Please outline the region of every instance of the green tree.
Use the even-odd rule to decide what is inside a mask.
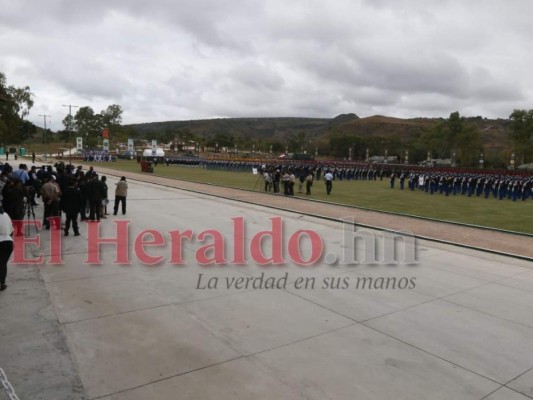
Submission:
[[[33,93],[31,93],[29,85],[23,88],[17,88],[11,85],[8,89],[8,94],[11,98],[16,112],[22,120],[28,115],[30,110],[34,104],[33,97]]]
[[[92,108],[88,106],[86,106],[78,109],[74,117],[75,127],[77,131],[77,135],[84,138],[84,144],[90,147],[93,147],[97,145],[100,134],[102,128],[101,119],[97,114],[95,114]]]
[[[334,130],[329,137],[329,151],[335,158],[347,158],[350,154],[350,148],[352,151],[352,159],[357,160],[362,159],[365,157],[368,141],[359,136],[351,134],[345,134]]]
[[[533,161],[533,110],[521,110],[515,109],[510,116],[510,121],[509,130],[511,139],[513,143],[515,154],[520,164],[528,163]]]
[[[33,94],[28,86],[22,88],[18,88],[12,85],[8,87],[6,77],[4,73],[0,72],[0,142],[4,145],[11,143],[20,143],[31,137],[36,131],[35,125],[23,120],[28,114],[33,105]]]
[[[457,146],[458,150],[457,155],[457,160],[460,165],[463,166],[473,167],[478,166],[479,161],[479,157],[482,151],[482,147],[479,130],[476,124],[473,123],[464,125],[457,138]]]
[[[461,114],[457,111],[450,114],[449,118],[446,120],[437,121],[434,125],[425,132],[423,134],[421,139],[426,147],[426,151],[430,151],[434,158],[449,158],[453,152],[458,152],[458,141],[460,136],[465,128],[465,123],[464,118],[459,115]]]
[[[65,130],[58,132],[59,137],[64,140],[65,143],[69,142],[70,143],[73,139],[73,132],[75,129],[75,123],[73,115],[67,114],[67,116],[62,120],[62,124],[65,126]]]
[[[22,143],[32,138],[32,137],[37,131],[36,127],[34,124],[27,120],[22,120],[19,126],[18,132],[19,134],[19,140],[12,143]]]
[[[284,144],[281,141],[277,140],[268,140],[266,141],[267,151],[270,151],[270,146],[272,146],[272,152],[275,154],[284,152],[285,148]]]
[[[226,133],[218,132],[212,137],[208,139],[207,140],[205,144],[210,147],[214,147],[218,144],[218,148],[226,147],[230,148],[234,147],[235,141],[232,135]]]
[[[433,158],[447,158],[451,157],[452,153],[456,153],[456,161],[463,166],[477,166],[479,161],[479,156],[482,151],[479,129],[475,123],[466,123],[464,117],[461,117],[457,111],[450,114],[449,119],[438,121],[420,136],[420,143],[413,143],[413,149],[416,153],[418,159],[422,154],[420,144],[421,142],[426,151],[430,151]]]
[[[448,152],[456,147],[459,135],[460,135],[464,128],[465,123],[464,122],[464,118],[460,116],[459,112],[457,111],[450,114],[449,118],[446,125],[445,137],[445,141],[448,148]]]
[[[117,128],[121,126],[122,120],[122,115],[123,109],[118,105],[114,104],[109,106],[104,110],[102,110],[100,114],[101,116],[101,120],[103,127],[110,128],[108,129],[113,130],[113,128]]]

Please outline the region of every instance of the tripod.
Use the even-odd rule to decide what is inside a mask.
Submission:
[[[263,177],[260,173],[258,177],[258,178],[254,186],[253,191],[255,191],[257,186],[258,185],[261,180],[262,182]],[[260,188],[261,190],[261,187]]]
[[[30,196],[29,194],[25,196],[23,202],[24,206],[24,219],[30,222],[32,217],[33,219],[33,224],[35,227],[37,233],[37,228],[35,214],[34,207]],[[28,222],[26,225],[26,235],[29,236],[30,232],[30,225]]]

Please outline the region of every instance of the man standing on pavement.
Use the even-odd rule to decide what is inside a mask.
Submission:
[[[43,200],[44,208],[44,218],[43,225],[46,229],[50,229],[50,223],[49,218],[59,217],[59,202],[61,195],[59,187],[54,181],[54,175],[46,176],[45,182],[41,189],[41,195]]]
[[[128,185],[126,181],[126,177],[122,176],[119,182],[116,183],[115,195],[114,210],[114,215],[117,215],[119,204],[121,201],[122,205],[122,215],[125,215],[126,211],[126,201],[128,189]]]
[[[326,187],[327,195],[330,195],[332,188],[333,174],[332,174],[329,169],[324,176]]]
[[[313,182],[314,178],[312,170],[309,170],[308,174],[305,179],[306,183],[306,195],[311,195],[311,189]]]
[[[73,228],[75,236],[80,236],[77,218],[80,208],[81,198],[81,194],[77,185],[77,181],[73,178],[71,178],[68,183],[68,186],[65,190],[62,197],[62,208],[66,215],[65,229],[64,232],[65,236],[68,236],[71,224]]]

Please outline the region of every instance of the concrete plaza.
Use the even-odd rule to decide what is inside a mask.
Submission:
[[[416,264],[388,263],[337,263],[328,265],[332,257],[350,253],[351,244],[359,262],[364,252],[361,241],[350,241],[354,232],[337,222],[136,181],[131,181],[127,215],[110,216],[99,224],[101,237],[116,237],[117,221],[128,220],[128,266],[115,263],[117,252],[113,245],[101,246],[102,265],[84,264],[96,251],[88,248],[88,224],[82,223],[82,237],[66,237],[61,241],[63,265],[9,266],[8,289],[0,294],[0,363],[21,399],[240,399],[533,399],[533,266],[531,262],[427,241],[416,240]],[[255,234],[272,229],[272,218],[281,217],[284,265],[263,267],[255,264],[248,248]],[[325,256],[308,267],[296,266],[295,257],[311,258],[313,249],[306,237],[301,237],[301,254],[288,249],[290,240],[299,229],[313,232],[323,240]],[[156,265],[147,265],[134,241],[143,230],[160,231],[167,245],[146,248],[147,255],[163,257]],[[212,242],[216,230],[224,240],[227,265],[199,266],[200,256],[214,257],[217,250],[200,248]],[[234,263],[236,246],[234,220],[244,221],[244,265]],[[29,246],[33,255],[49,255],[49,234],[43,230],[39,247]],[[168,232],[190,230],[196,239],[170,243]],[[380,231],[373,236],[379,252],[384,247]],[[179,246],[183,265],[171,264]],[[408,256],[400,240],[398,261]],[[109,177],[110,195],[117,178]],[[205,232],[205,243],[197,237]],[[268,288],[267,281],[278,287]]]

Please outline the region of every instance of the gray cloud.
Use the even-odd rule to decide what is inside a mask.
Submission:
[[[0,0],[0,71],[5,72],[10,84],[31,86],[37,97],[30,119],[41,125],[37,114],[48,113],[58,122],[66,116],[65,103],[90,106],[98,111],[115,102],[123,106],[125,123],[218,117],[281,116],[332,117],[341,113],[354,112],[361,116],[380,114],[402,117],[442,117],[458,109],[461,113],[505,118],[516,108],[533,108],[533,78],[530,73],[533,57],[529,51],[533,30],[529,17],[533,10],[533,4],[526,0],[505,3],[495,0],[465,2],[457,0],[358,0],[300,0],[289,2],[279,0],[222,2],[213,0],[157,0],[150,2],[139,0],[98,0],[91,2],[76,0],[51,0],[44,2]]]

